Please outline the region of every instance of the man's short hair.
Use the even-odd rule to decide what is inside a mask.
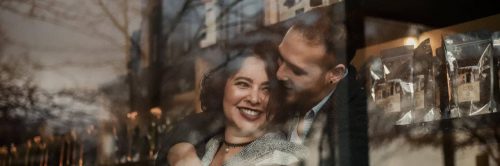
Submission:
[[[327,61],[327,67],[333,67],[338,64],[346,64],[346,32],[342,17],[341,12],[335,11],[335,8],[331,7],[322,7],[320,8],[316,8],[308,12],[298,16],[296,20],[292,24],[292,30],[300,32],[311,45],[315,45],[322,44],[325,46],[325,51],[328,56],[331,56],[335,59],[331,61]]]

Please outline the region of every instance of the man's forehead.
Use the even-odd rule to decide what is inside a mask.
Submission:
[[[284,56],[288,56],[286,57],[292,56],[296,57],[295,56],[311,58],[322,58],[326,51],[325,48],[322,44],[315,44],[311,43],[311,41],[306,39],[299,31],[294,30],[290,29],[287,33],[283,39],[279,46],[279,50],[283,57]]]
[[[317,31],[297,28],[294,26],[292,26],[287,32],[284,37],[288,36],[293,38],[297,40],[300,40],[308,45],[312,47],[323,47],[324,45],[320,36],[313,33],[314,32],[318,33],[317,32]],[[306,31],[310,31],[309,35],[306,35]]]

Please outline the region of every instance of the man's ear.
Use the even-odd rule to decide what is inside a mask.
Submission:
[[[326,74],[326,81],[330,84],[335,84],[339,82],[340,80],[344,78],[346,70],[346,66],[343,64],[338,64],[338,65],[328,70]]]

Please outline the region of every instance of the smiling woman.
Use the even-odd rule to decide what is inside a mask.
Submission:
[[[202,83],[201,101],[203,111],[208,112],[214,112],[223,111],[225,118],[225,128],[223,132],[208,141],[202,160],[202,165],[232,165],[242,163],[254,163],[251,165],[270,164],[287,165],[298,161],[302,159],[305,153],[305,149],[301,146],[287,141],[285,135],[270,130],[270,123],[276,111],[279,110],[278,105],[282,103],[284,90],[280,85],[276,77],[278,51],[274,44],[267,43],[259,43],[243,49],[243,54],[236,56],[219,68],[207,74]]]
[[[223,108],[225,115],[227,118],[227,123],[226,130],[230,130],[236,136],[225,139],[228,142],[247,142],[253,140],[262,134],[261,126],[263,126],[266,121],[266,113],[267,103],[269,99],[268,89],[269,87],[269,83],[267,75],[265,72],[265,62],[257,57],[255,56],[249,56],[243,60],[240,70],[237,72],[227,80],[223,100]]]

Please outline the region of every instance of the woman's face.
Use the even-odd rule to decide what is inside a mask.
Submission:
[[[255,56],[251,56],[244,59],[241,64],[241,68],[232,76],[228,78],[224,91],[223,104],[224,113],[227,119],[228,125],[227,127],[237,131],[237,134],[241,136],[248,136],[252,135],[257,136],[263,132],[262,128],[266,122],[267,111],[266,109],[269,98],[269,82],[268,77],[265,71],[265,62]]]

